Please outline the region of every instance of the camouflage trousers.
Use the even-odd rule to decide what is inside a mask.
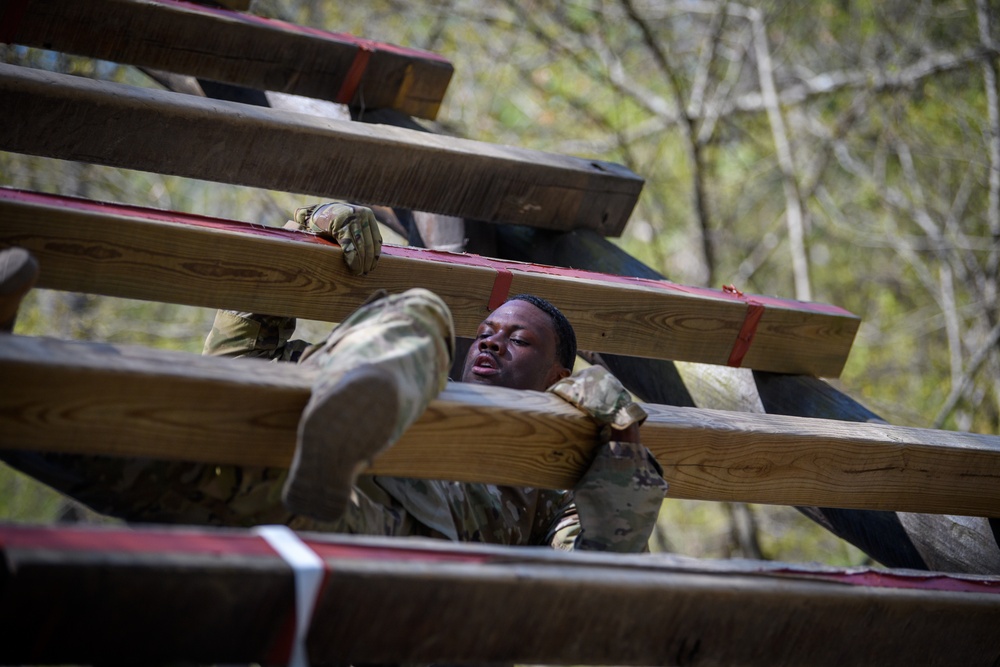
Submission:
[[[352,415],[354,419],[394,419],[396,424],[389,442],[397,441],[404,430],[421,415],[429,403],[445,386],[455,348],[454,327],[449,309],[439,297],[426,289],[415,288],[398,295],[387,295],[358,309],[335,329],[323,344],[306,350],[299,363],[319,367],[321,371],[312,389],[316,396],[337,383],[344,374],[360,365],[372,365],[388,371],[394,378],[398,389],[399,410],[396,415]]]
[[[396,503],[367,478],[361,479],[345,518],[331,525],[288,513],[279,499],[288,469],[251,466],[215,465],[179,461],[29,452],[3,452],[4,461],[99,512],[129,521],[205,525],[249,526],[270,523],[285,523],[296,529],[398,535],[419,532]],[[340,324],[322,344],[308,348],[299,362],[319,367],[316,389],[336,381],[341,374],[362,363],[375,363],[392,372],[399,382],[401,411],[396,415],[396,437],[417,418],[445,385],[455,344],[451,314],[441,299],[425,289],[413,289],[363,306]],[[388,418],[384,415],[354,415],[350,418]],[[240,318],[228,317],[220,321],[234,323]],[[247,350],[253,350],[253,340],[246,340]]]

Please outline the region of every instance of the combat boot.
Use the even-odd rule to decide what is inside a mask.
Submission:
[[[34,285],[37,280],[39,271],[38,263],[30,253],[22,248],[12,247],[0,251],[0,332],[11,333],[13,329],[20,304],[24,296]]]
[[[336,329],[323,345],[303,357],[303,365],[319,367],[311,398],[299,422],[296,452],[281,496],[289,511],[328,523],[340,519],[350,500],[354,481],[377,455],[395,443],[444,387],[454,348],[454,334],[451,316],[445,304],[435,294],[419,288],[377,300],[360,308]]]
[[[370,465],[375,456],[390,445],[398,410],[398,387],[391,373],[374,365],[364,365],[348,371],[337,383],[313,393],[299,421],[296,450],[282,494],[283,505],[291,512],[322,521],[335,522],[345,512],[356,477]]]

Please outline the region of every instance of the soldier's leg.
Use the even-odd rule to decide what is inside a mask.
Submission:
[[[375,456],[395,442],[445,385],[454,347],[454,334],[451,314],[441,299],[425,289],[414,289],[365,305],[343,322],[320,348],[303,357],[303,364],[315,366],[319,371],[312,395],[299,423],[297,448],[281,498],[290,511],[324,521],[334,521],[342,515],[350,498],[351,487],[358,474]]]
[[[35,283],[39,272],[37,261],[25,249],[13,247],[0,250],[0,332],[10,333],[13,329],[18,309],[22,299]]]

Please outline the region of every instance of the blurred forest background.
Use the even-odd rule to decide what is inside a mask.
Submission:
[[[1000,410],[1000,306],[997,295],[1000,254],[1000,113],[997,100],[998,4],[987,0],[759,2],[632,0],[524,0],[337,3],[307,0],[257,0],[251,11],[293,22],[436,52],[450,59],[457,69],[435,129],[478,140],[621,162],[646,179],[644,192],[619,245],[676,282],[717,287],[729,282],[746,292],[826,302],[844,307],[864,318],[847,367],[836,386],[894,424],[998,434]],[[280,225],[294,208],[312,202],[299,196],[10,154],[0,152],[0,185],[109,200]],[[745,556],[842,564],[865,564],[865,555],[813,525],[791,508],[667,501],[653,548],[707,557]],[[199,309],[36,290],[26,304],[16,332],[148,345],[199,352],[214,313]],[[6,468],[0,471],[0,519],[17,521],[100,519]],[[144,86],[157,85],[135,68],[0,44],[3,61]],[[324,325],[309,322],[301,334],[319,336]]]

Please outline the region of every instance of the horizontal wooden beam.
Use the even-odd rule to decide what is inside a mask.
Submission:
[[[412,116],[435,119],[454,70],[449,61],[429,52],[383,44],[349,35],[298,26],[272,19],[169,0],[92,0],[84,3],[71,0],[47,0],[43,2],[24,2],[24,13],[18,21],[8,19],[0,35],[2,41],[168,71],[256,89],[283,92],[371,108],[393,108]]]
[[[442,136],[402,128],[326,119],[314,116],[5,65],[0,66],[0,149],[43,156],[333,198],[396,206],[490,222],[521,224],[556,230],[590,228],[604,235],[619,235],[636,203],[644,181],[621,165]]]
[[[319,556],[327,574],[311,620],[306,647],[311,662],[345,664],[447,663],[703,665],[897,665],[928,664],[995,665],[1000,656],[1000,579],[921,574],[908,571],[850,571],[764,562],[702,562],[667,556],[626,557],[532,549],[507,549],[411,540],[394,542],[345,536],[302,535],[308,548]],[[5,629],[3,658],[13,664],[287,663],[295,601],[293,572],[259,535],[246,531],[1,526],[0,535],[0,622]]]
[[[563,310],[574,326],[582,349],[645,357],[657,357],[717,364],[730,364],[735,347],[746,350],[738,365],[771,371],[838,376],[847,358],[859,320],[848,312],[829,306],[749,296],[742,298],[717,290],[700,290],[662,281],[646,281],[512,262],[500,262],[472,256],[386,246],[377,269],[365,277],[352,276],[345,267],[339,247],[307,234],[217,219],[4,189],[0,189],[0,246],[17,245],[35,252],[42,266],[41,287],[340,322],[377,287],[397,292],[419,284],[440,294],[451,307],[459,335],[472,336],[487,312],[498,276],[510,274],[509,294],[534,293],[550,300]],[[748,301],[766,303],[749,346],[742,339],[750,311]]]
[[[8,336],[0,337],[0,448],[135,456],[225,464],[288,466],[294,447],[296,423],[307,401],[313,376],[309,368],[250,359],[224,359],[130,347]],[[1000,517],[1000,437],[920,429],[645,404],[650,417],[641,430],[643,441],[662,463],[671,497]],[[452,383],[398,443],[374,462],[372,473],[553,488],[573,487],[591,457],[596,435],[594,425],[573,407],[551,394]]]

